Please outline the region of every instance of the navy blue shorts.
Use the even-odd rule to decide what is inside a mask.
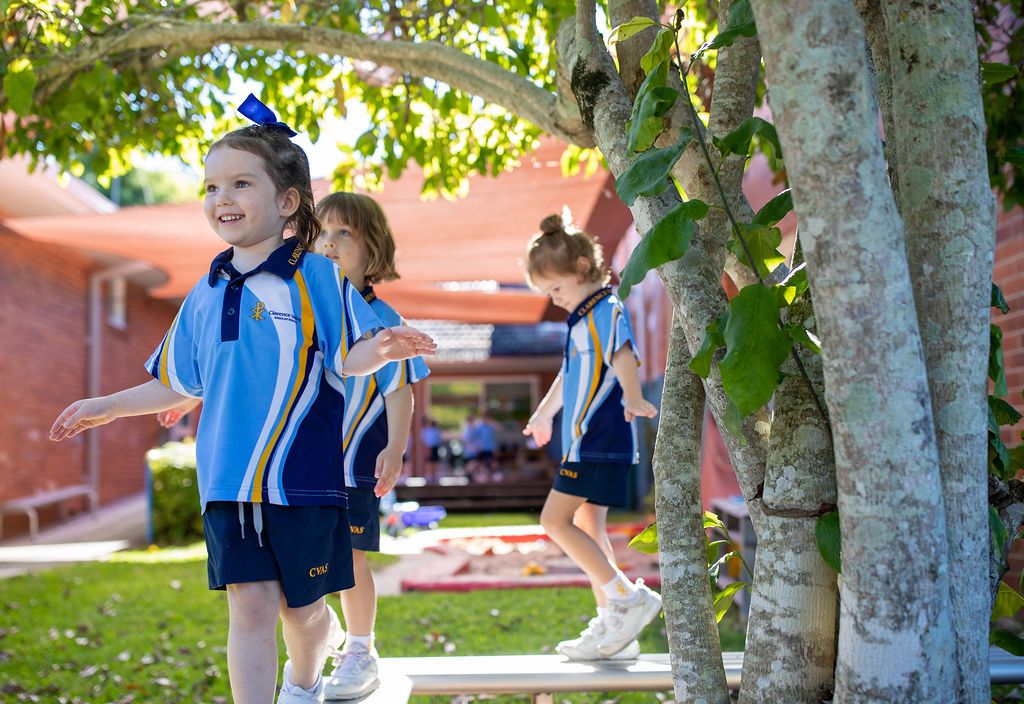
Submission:
[[[262,547],[254,526],[253,504],[244,502],[244,530],[239,517],[239,504],[235,502],[209,502],[203,516],[204,530],[208,554],[209,589],[224,590],[228,584],[275,580],[280,583],[287,605],[293,608],[309,605],[328,594],[351,588],[354,584],[348,516],[346,509],[334,506],[282,506],[265,503],[260,504],[263,522]]]
[[[349,504],[348,508],[352,549],[373,552],[380,552],[380,498],[375,496],[372,489],[352,488],[346,488]]]
[[[556,491],[585,498],[589,502],[597,505],[613,507],[625,507],[627,503],[629,472],[632,465],[595,463],[565,463],[559,468],[553,487]]]

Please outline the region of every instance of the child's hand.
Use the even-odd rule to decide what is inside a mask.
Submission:
[[[395,485],[403,467],[403,452],[399,449],[393,449],[387,446],[378,456],[376,462],[375,476],[378,480],[373,493],[379,498],[389,493]]]
[[[552,419],[532,417],[522,432],[527,436],[532,436],[538,447],[542,447],[550,441],[552,434]]]
[[[49,436],[52,441],[59,441],[76,435],[87,429],[109,423],[118,417],[110,401],[105,397],[78,400],[62,411],[54,422],[50,430]]]
[[[433,355],[436,350],[436,344],[432,338],[414,328],[406,326],[397,326],[382,329],[373,339],[379,353],[384,359],[393,361],[405,359],[423,355]]]
[[[634,400],[624,400],[624,416],[626,421],[630,422],[636,417],[644,417],[653,418],[658,414],[658,410],[654,405],[642,398]]]
[[[169,410],[158,412],[156,415],[157,421],[163,428],[170,428],[177,424],[182,418],[198,406],[200,400],[190,400]]]

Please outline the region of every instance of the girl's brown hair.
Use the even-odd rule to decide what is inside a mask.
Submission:
[[[366,195],[348,192],[337,192],[324,197],[316,205],[316,216],[324,222],[335,218],[346,223],[366,244],[369,255],[369,260],[366,267],[365,279],[368,284],[394,280],[400,278],[395,265],[395,243],[393,235],[384,213],[378,203]]]
[[[607,284],[611,277],[605,266],[603,258],[603,248],[592,236],[582,231],[568,231],[561,215],[553,214],[544,218],[540,224],[540,233],[532,238],[527,248],[527,281],[531,287],[536,288],[532,280],[533,276],[550,274],[565,275],[578,275],[583,277],[585,281]],[[589,264],[588,270],[584,272],[580,270],[579,257],[584,257]]]
[[[222,137],[211,146],[210,152],[219,147],[225,146],[254,154],[264,161],[266,171],[274,184],[278,195],[293,187],[298,193],[300,198],[299,207],[284,226],[291,229],[304,249],[310,251],[321,230],[321,225],[315,214],[310,172],[308,159],[302,148],[292,142],[282,129],[273,125],[256,124],[233,131]]]

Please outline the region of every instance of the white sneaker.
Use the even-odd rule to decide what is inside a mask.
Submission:
[[[634,660],[640,655],[640,647],[637,641],[632,641],[617,652],[604,655],[598,651],[597,645],[607,634],[604,618],[606,610],[599,607],[597,617],[591,619],[587,626],[576,639],[564,641],[557,644],[556,652],[571,660],[583,661],[604,660]]]
[[[312,692],[292,683],[290,678],[291,666],[289,659],[284,665],[282,686],[276,704],[307,704],[312,701],[318,704],[324,702],[324,681],[322,677],[318,677],[317,683]]]
[[[596,646],[599,653],[607,657],[620,651],[637,638],[644,628],[661,611],[662,601],[660,596],[645,586],[642,579],[636,579],[637,593],[632,598],[624,600],[611,600],[606,608],[606,615],[604,621],[605,633]]]
[[[375,649],[368,650],[359,646],[353,646],[348,649],[335,655],[335,668],[325,682],[325,700],[344,700],[357,698],[376,690],[380,683],[378,678],[379,666],[379,655]]]

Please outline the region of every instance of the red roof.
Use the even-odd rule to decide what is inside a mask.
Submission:
[[[465,322],[520,323],[540,321],[548,307],[546,299],[527,291],[444,291],[438,282],[492,280],[502,284],[523,284],[522,259],[529,236],[537,232],[541,218],[568,205],[576,221],[601,239],[610,255],[629,222],[629,212],[615,196],[610,176],[602,171],[592,177],[562,178],[559,158],[565,145],[545,139],[538,150],[528,157],[520,168],[495,178],[472,176],[468,196],[456,202],[420,200],[422,173],[410,168],[399,180],[388,182],[382,192],[372,194],[388,217],[398,244],[397,263],[402,279],[378,288],[407,318],[460,320]],[[188,203],[130,207],[108,214],[14,218],[5,223],[24,237],[90,252],[148,262],[168,274],[168,282],[152,292],[159,298],[181,298],[206,271],[211,258],[225,246],[208,227],[200,201]],[[320,180],[313,185],[318,196],[327,193],[328,183]]]

